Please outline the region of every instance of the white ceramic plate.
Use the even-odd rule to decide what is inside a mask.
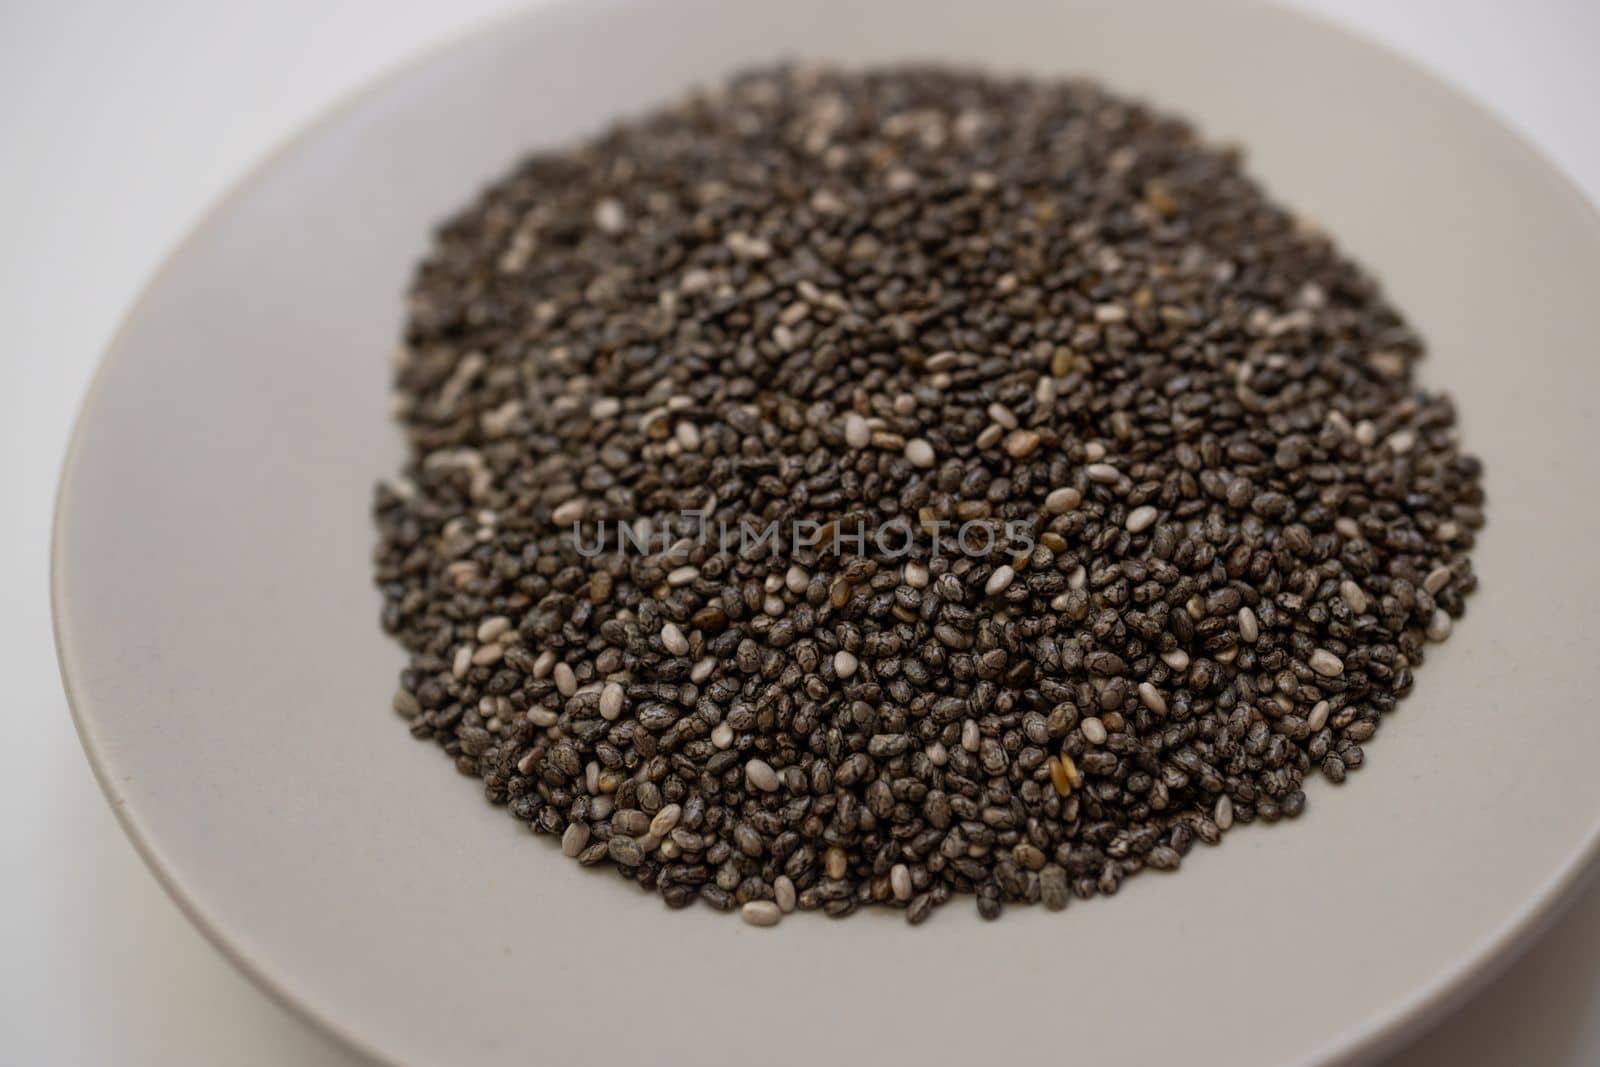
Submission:
[[[589,3],[536,11],[437,53],[366,93],[280,152],[212,213],[153,281],[111,349],[84,409],[60,491],[54,579],[60,658],[84,741],[111,801],[155,870],[197,924],[262,985],[332,1032],[387,1063],[412,1065],[980,1063],[1326,1065],[1371,1056],[1444,1008],[1530,936],[1594,852],[1600,807],[1596,557],[1600,516],[1593,500],[1600,224],[1576,194],[1510,135],[1464,101],[1375,48],[1280,10],[1186,5],[1071,7],[1048,0],[830,0],[812,5],[696,0],[671,4]],[[415,743],[387,707],[401,653],[380,632],[369,576],[371,484],[398,461],[400,440],[385,418],[387,355],[398,334],[403,286],[431,225],[529,148],[569,138],[739,65],[784,55],[852,61],[934,57],[1044,73],[1085,72],[1197,118],[1214,137],[1240,140],[1273,193],[1322,223],[1380,276],[1433,346],[1424,376],[1458,397],[1470,446],[1488,461],[1489,525],[1476,558],[1483,588],[1346,788],[1311,785],[1309,814],[1295,825],[1247,828],[1193,854],[1178,877],[1137,877],[1115,898],[1056,913],[1016,908],[995,925],[956,905],[915,931],[893,916],[798,917],[768,932],[700,907],[676,914],[621,880],[579,871],[480,796],[431,745]]]

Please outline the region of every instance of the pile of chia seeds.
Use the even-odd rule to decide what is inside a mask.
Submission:
[[[1168,871],[1236,824],[1300,816],[1308,773],[1344,781],[1476,584],[1467,555],[1483,519],[1479,461],[1459,451],[1452,403],[1412,381],[1423,346],[1373,282],[1318,233],[1266,199],[1232,152],[1205,145],[1188,125],[1090,85],[914,67],[861,73],[782,67],[751,72],[570,149],[533,155],[442,228],[415,280],[395,385],[411,458],[377,496],[383,623],[411,655],[393,703],[416,737],[433,739],[498,802],[582,865],[603,864],[681,907],[697,899],[765,926],[798,909],[843,916],[871,903],[902,909],[913,924],[959,893],[992,919],[1005,905],[1107,895],[1142,868]]]

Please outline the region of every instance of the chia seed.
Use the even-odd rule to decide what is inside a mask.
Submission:
[[[1090,85],[911,67],[855,73],[794,67],[752,71],[569,149],[534,154],[441,228],[413,283],[394,383],[410,459],[376,494],[382,623],[409,653],[392,711],[570,859],[611,869],[681,907],[698,899],[762,927],[800,910],[841,918],[866,905],[900,908],[913,925],[959,894],[992,919],[1007,906],[1113,894],[1131,873],[1178,868],[1195,840],[1213,845],[1233,826],[1298,817],[1309,772],[1344,781],[1436,642],[1448,639],[1476,582],[1469,555],[1484,512],[1480,462],[1460,451],[1453,404],[1413,381],[1424,346],[1367,275],[1255,186],[1235,153],[1206,145],[1186,123]],[[809,525],[836,540],[722,545],[682,529],[687,514],[724,525]],[[942,527],[995,535],[1012,524],[1028,533],[1025,550],[996,535],[935,552],[929,535]],[[648,546],[581,551],[575,533],[607,523]],[[885,545],[858,534],[894,521],[909,533]]]

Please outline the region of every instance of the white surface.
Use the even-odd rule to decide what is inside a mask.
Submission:
[[[7,499],[23,501],[7,531],[5,640],[11,730],[0,753],[0,810],[7,813],[0,906],[0,1062],[90,1064],[348,1064],[352,1061],[255,992],[187,926],[134,856],[94,786],[65,713],[49,638],[46,571],[51,496],[66,432],[93,363],[138,286],[209,202],[267,151],[336,97],[407,54],[509,5],[493,0],[430,4],[392,0],[286,0],[246,10],[184,0],[152,0],[142,5],[41,0],[26,8],[0,7],[0,320],[10,333],[0,390],[3,418]],[[1521,4],[1320,0],[1302,5],[1332,11],[1420,60],[1491,105],[1600,200],[1600,147],[1591,138],[1589,108],[1600,88],[1589,54],[1600,42],[1600,9],[1582,1]],[[1394,1067],[1489,1063],[1571,1065],[1600,1063],[1600,892],[1594,892],[1528,955],[1452,1020],[1397,1059]]]

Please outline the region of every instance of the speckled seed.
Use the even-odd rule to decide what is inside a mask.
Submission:
[[[645,857],[645,852],[638,842],[630,837],[618,835],[610,838],[607,844],[607,854],[618,866],[631,867],[637,866],[643,862]]]
[[[1055,864],[1048,864],[1039,873],[1040,901],[1049,911],[1060,911],[1067,907],[1070,900],[1069,882],[1065,869]]]
[[[760,759],[752,759],[747,762],[745,766],[746,777],[751,786],[759,790],[770,793],[778,790],[780,783],[779,777],[771,765]]]
[[[1233,805],[1229,795],[1223,794],[1216,802],[1213,814],[1213,820],[1220,830],[1227,831],[1233,824],[1234,818]]]
[[[1015,571],[1010,565],[1001,565],[994,570],[984,587],[987,595],[994,596],[1004,592],[1011,584],[1015,577]]]
[[[1336,677],[1342,674],[1344,670],[1344,665],[1341,659],[1329,651],[1319,648],[1312,653],[1309,659],[1309,665],[1316,673],[1325,677]]]
[[[1154,524],[1158,516],[1157,508],[1146,505],[1134,509],[1129,514],[1126,520],[1126,527],[1129,532],[1134,533],[1142,532]]]
[[[675,656],[686,656],[689,651],[689,642],[679,627],[674,622],[667,622],[662,627],[660,635],[663,645],[669,653]]]
[[[375,500],[383,623],[412,653],[394,703],[414,736],[436,746],[522,823],[682,906],[697,901],[762,922],[796,909],[840,916],[888,904],[914,924],[963,894],[989,919],[1010,905],[1110,894],[1139,869],[1175,869],[1196,838],[1214,844],[1231,824],[1299,815],[1307,773],[1337,781],[1363,764],[1362,746],[1412,683],[1421,638],[1443,634],[1477,584],[1469,557],[1485,508],[1478,462],[1461,452],[1450,400],[1411,379],[1420,347],[1371,278],[1264,200],[1229,154],[1092,86],[930,69],[860,73],[763,70],[578,147],[541,153],[457,215],[415,277],[394,380],[409,458]],[[749,517],[786,528],[775,542],[688,536],[689,516]],[[642,547],[573,554],[617,516]],[[902,553],[874,543],[872,528],[898,516],[921,526]],[[1041,190],[1039,176],[1074,172],[1104,162],[1084,189]],[[788,543],[812,522],[866,543]],[[977,553],[954,530],[974,521],[1000,536]],[[1033,549],[1003,546],[1016,519],[1031,525]],[[780,160],[786,181],[759,181]]]
[[[625,693],[622,685],[616,682],[609,682],[602,688],[599,700],[599,712],[606,721],[614,721],[619,717],[623,709],[625,701]]]
[[[764,927],[774,926],[781,920],[783,913],[776,902],[767,900],[752,900],[742,905],[741,916],[745,922],[753,926]]]
[[[1060,487],[1050,492],[1045,499],[1044,509],[1048,514],[1055,515],[1063,514],[1075,510],[1080,506],[1082,500],[1081,493],[1074,487]]]

